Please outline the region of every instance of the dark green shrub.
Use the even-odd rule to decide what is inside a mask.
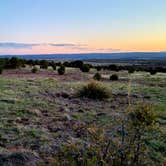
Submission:
[[[83,64],[81,68],[80,66],[80,70],[83,72],[89,72],[90,70],[90,66],[87,64]]]
[[[15,69],[21,67],[22,63],[21,60],[15,57],[12,57],[9,61],[9,68]]]
[[[151,71],[150,69],[150,74],[153,75],[154,75],[158,72],[156,70],[152,69]]]
[[[47,69],[48,67],[48,63],[49,65],[48,61],[44,60],[41,60],[40,63],[40,68],[43,69]]]
[[[3,71],[3,67],[0,66],[0,73],[1,75]]]
[[[70,67],[70,62],[67,61],[62,64],[66,67]]]
[[[2,74],[5,64],[5,60],[1,59],[0,60],[0,74]]]
[[[77,68],[81,68],[83,65],[84,64],[83,61],[79,60],[77,60],[72,62],[71,61],[71,66]]]
[[[56,66],[60,66],[63,65],[61,62],[56,62]]]
[[[96,66],[96,70],[99,71],[103,70],[102,69],[102,67],[100,66]]]
[[[114,74],[110,76],[110,80],[115,81],[117,81],[119,79],[118,76],[119,75]]]
[[[116,71],[118,70],[118,66],[114,64],[112,64],[108,66],[109,70]]]
[[[66,66],[62,65],[58,68],[58,74],[61,75],[65,74],[65,67]]]
[[[31,71],[32,73],[36,73],[38,71],[37,67],[33,67]]]
[[[91,82],[81,88],[78,92],[78,96],[83,97],[94,99],[105,99],[110,97],[111,92],[105,87],[98,83],[94,81]]]
[[[54,63],[51,63],[51,66],[53,70],[56,70],[56,63],[52,62]]]
[[[36,64],[36,65],[40,65],[40,63],[37,64],[36,62],[35,64],[35,61],[31,59],[29,60],[27,60],[26,63],[27,64],[31,66],[34,66]],[[39,61],[38,60],[38,62],[39,62]]]
[[[133,68],[129,68],[128,71],[128,73],[134,73],[135,71],[135,69]]]
[[[100,73],[96,73],[93,77],[94,80],[100,81],[101,79],[102,78]]]

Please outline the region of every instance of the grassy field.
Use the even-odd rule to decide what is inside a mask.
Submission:
[[[89,126],[95,126],[100,129],[108,130],[112,126],[115,130],[118,125],[118,121],[125,116],[125,111],[128,107],[128,94],[130,94],[130,101],[133,106],[141,102],[152,104],[155,112],[157,115],[157,125],[164,135],[159,137],[150,141],[149,145],[151,149],[151,155],[159,165],[163,165],[166,155],[166,142],[164,134],[166,134],[166,74],[158,73],[152,76],[148,73],[142,72],[136,72],[132,74],[128,74],[128,72],[124,71],[117,72],[119,79],[118,81],[110,81],[109,76],[115,72],[101,71],[103,78],[100,82],[112,92],[111,97],[105,100],[96,100],[77,97],[77,92],[81,87],[91,81],[96,71],[92,70],[88,73],[83,73],[76,69],[68,68],[66,74],[61,76],[57,74],[57,72],[50,69],[46,70],[41,70],[34,74],[33,75],[28,67],[27,69],[6,70],[0,77],[0,153],[4,154],[9,153],[13,153],[23,151],[28,151],[33,152],[45,161],[49,165],[50,165],[56,154],[66,143],[73,142],[83,142],[88,140],[85,134],[85,129],[90,128]]]

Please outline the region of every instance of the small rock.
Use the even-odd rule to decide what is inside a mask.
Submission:
[[[114,109],[117,107],[115,105],[111,105],[111,108]]]
[[[29,112],[36,115],[37,116],[42,116],[42,114],[40,110],[36,109],[31,109],[33,110],[29,110]]]
[[[13,152],[15,153],[7,154],[1,154],[0,157],[0,165],[9,166],[9,165],[12,166],[20,166],[18,165],[22,166],[20,165],[25,166],[37,166],[37,162],[41,161],[41,160],[38,155],[31,152]]]
[[[85,112],[81,109],[79,109],[78,111],[79,113],[83,113]]]
[[[17,99],[1,99],[0,101],[3,102],[14,104],[16,103]]]
[[[7,122],[10,123],[14,122],[14,119],[8,119]]]
[[[106,113],[101,112],[96,114],[98,115],[96,116],[102,116],[106,115]]]
[[[118,96],[124,96],[124,97],[129,95],[126,93],[118,93],[113,95]]]
[[[69,94],[65,93],[66,92],[62,92],[60,93],[56,93],[56,97],[58,97],[69,98]]]
[[[21,121],[21,117],[17,117],[15,121],[18,123],[22,122]]]
[[[61,97],[65,98],[69,98],[69,95],[67,93],[63,92],[61,93]]]
[[[141,98],[141,96],[137,94],[132,94],[132,97],[137,98]]]
[[[64,114],[64,120],[71,121],[72,119],[70,115],[68,114]]]
[[[62,107],[60,107],[59,110],[59,112],[64,112],[66,110]]]
[[[152,98],[151,97],[147,95],[144,95],[143,98],[148,99]]]

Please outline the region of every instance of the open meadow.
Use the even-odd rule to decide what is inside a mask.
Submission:
[[[97,71],[103,76],[100,81],[94,81],[93,77],[97,69],[92,69],[88,72],[83,72],[76,68],[66,68],[65,74],[60,75],[50,67],[47,69],[41,69],[37,66],[38,70],[36,73],[32,73],[30,65],[19,69],[5,69],[0,77],[0,153],[5,155],[0,155],[0,163],[5,161],[7,163],[15,160],[19,163],[19,158],[23,158],[22,162],[44,166],[45,165],[56,166],[65,165],[85,165],[89,166],[94,165],[122,165],[120,164],[132,165],[133,160],[141,165],[159,165],[164,166],[166,163],[166,78],[166,73],[159,73],[152,75],[147,72],[140,72],[129,73],[123,70],[118,72],[106,70]],[[134,110],[134,108],[142,109],[142,111],[147,108],[154,111],[155,117],[155,124],[149,129],[148,125],[142,126],[143,122],[139,125],[129,121],[128,114]],[[89,83],[94,84],[98,84],[109,94],[106,99],[95,99],[79,95],[80,89]],[[118,74],[119,80],[110,80],[111,74]],[[134,128],[133,125],[138,125],[144,133]]]

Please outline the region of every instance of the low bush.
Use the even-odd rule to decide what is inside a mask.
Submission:
[[[2,66],[1,68],[0,66],[0,74],[2,74],[3,70]]]
[[[32,73],[36,73],[38,71],[37,67],[33,67],[31,71]]]
[[[89,72],[90,70],[90,66],[87,64],[83,64],[81,68],[80,66],[80,70],[83,72]]]
[[[7,61],[6,66],[8,68],[13,69],[20,68],[22,65],[22,60],[15,57],[13,57]]]
[[[117,81],[119,79],[118,76],[119,75],[114,74],[110,76],[110,80],[115,81]]]
[[[137,127],[136,126],[142,127],[141,126],[145,127],[144,126],[148,127],[147,126],[153,125],[154,122],[155,124],[156,117],[155,112],[154,114],[153,107],[150,105],[146,105],[148,104],[141,103],[141,104],[130,109],[129,114],[129,116],[133,123],[133,126]]]
[[[66,66],[62,65],[58,68],[58,74],[61,75],[65,74],[65,67]]]
[[[100,81],[101,79],[102,78],[100,73],[96,73],[93,77],[94,80]]]
[[[0,74],[2,74],[4,67],[3,62],[2,64],[0,60]]]
[[[54,63],[51,64],[53,70],[56,70],[56,64]]]
[[[134,68],[130,68],[129,70],[128,68],[128,73],[130,73],[130,74],[135,72],[135,69]]]
[[[78,96],[80,97],[84,97],[94,99],[104,99],[109,98],[111,94],[110,90],[98,83],[94,81],[91,82],[81,88],[78,92]]]
[[[102,69],[102,67],[100,66],[96,66],[96,70],[99,71],[103,70]]]

